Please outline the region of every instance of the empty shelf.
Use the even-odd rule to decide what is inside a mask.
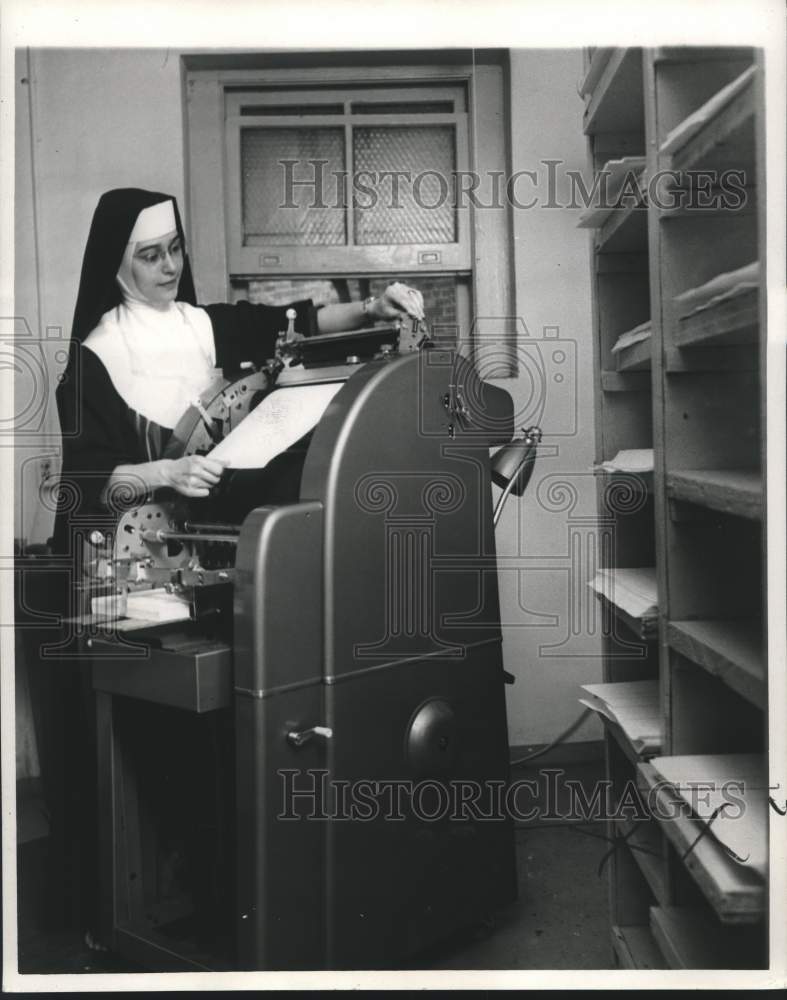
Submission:
[[[638,392],[651,391],[650,375],[646,372],[622,372],[601,370],[601,387],[604,392]]]
[[[614,47],[596,47],[593,51],[586,74],[579,88],[580,95],[584,97],[588,97],[592,95],[605,68],[610,59],[616,50]]]
[[[626,926],[612,925],[612,940],[613,948],[622,968],[629,969],[666,969],[668,966],[658,947],[649,927],[642,925],[632,925]]]
[[[650,909],[650,923],[653,936],[670,968],[677,969],[709,969],[756,968],[763,962],[762,943],[755,940],[746,940],[741,928],[724,927],[713,921],[710,915],[699,909],[673,906],[657,906]]]
[[[604,223],[597,231],[595,244],[598,253],[620,253],[643,252],[647,251],[647,212],[644,199],[635,204],[613,210]]]
[[[751,66],[668,134],[659,153],[670,155],[672,169],[687,170],[701,166],[746,166],[750,163],[753,146],[753,126],[755,106],[754,79],[756,68]]]
[[[758,707],[765,708],[767,701],[767,670],[761,623],[755,621],[743,620],[671,621],[667,627],[667,640],[670,647],[702,667],[711,674],[720,678],[731,688]]]
[[[644,132],[644,119],[642,50],[637,48],[616,48],[606,59],[593,89],[587,101],[584,119],[584,130],[586,134],[605,132]],[[599,65],[604,57],[599,53]]]
[[[756,520],[762,518],[762,480],[759,472],[747,470],[681,470],[667,473],[666,481],[667,493],[671,499],[690,503],[732,515]]]

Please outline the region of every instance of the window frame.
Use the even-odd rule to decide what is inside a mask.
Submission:
[[[469,168],[482,176],[493,171],[511,175],[509,50],[444,50],[434,51],[315,52],[311,51],[220,53],[183,53],[181,59],[184,99],[185,186],[187,210],[186,227],[198,296],[200,302],[231,301],[232,287],[228,247],[231,236],[226,212],[227,160],[224,138],[227,93],[236,89],[305,87],[310,89],[363,84],[372,88],[405,83],[419,88],[431,84],[455,84],[466,89]],[[498,317],[504,320],[505,342],[495,341],[496,377],[511,377],[517,375],[512,209],[507,203],[500,207],[468,207],[470,262],[465,274],[473,313],[461,335],[460,349],[475,359],[479,346],[475,330],[484,324],[480,317]],[[391,272],[430,275],[436,273],[427,261],[415,267],[390,266]],[[277,268],[274,276],[296,278],[307,276]],[[268,277],[256,270],[254,276]]]
[[[352,177],[353,165],[352,129],[362,127],[403,127],[447,125],[454,129],[456,170],[469,170],[469,144],[464,88],[457,86],[438,86],[371,89],[357,81],[353,86],[259,92],[254,90],[225,92],[225,133],[227,160],[226,193],[227,198],[228,264],[233,278],[298,274],[305,276],[379,274],[394,271],[423,271],[423,264],[431,264],[431,272],[469,272],[472,264],[468,207],[458,207],[456,213],[456,239],[452,242],[385,245],[353,243],[355,209],[351,193],[345,190],[347,243],[308,246],[275,244],[262,253],[259,246],[244,244],[242,222],[241,159],[241,131],[245,128],[343,128],[345,171]],[[372,96],[375,103],[400,102],[422,103],[443,99],[454,102],[454,112],[419,112],[407,114],[353,112],[350,106]],[[243,104],[266,105],[344,105],[344,113],[263,116],[242,113]]]

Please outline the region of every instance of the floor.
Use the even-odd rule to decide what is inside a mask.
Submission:
[[[605,872],[600,876],[596,872],[609,846],[603,839],[604,827],[598,823],[578,827],[559,820],[548,822],[542,818],[517,830],[518,900],[497,915],[493,926],[473,929],[422,956],[409,967],[420,969],[533,969],[576,970],[612,968]],[[19,923],[19,949],[20,973],[100,973],[144,971],[111,954],[91,951],[78,933],[48,933],[44,928],[45,916],[42,912],[43,889],[38,876],[47,844],[35,799],[19,808],[19,820],[28,833],[20,837],[20,884],[31,887],[20,900]],[[601,760],[567,765],[561,782],[572,778],[587,791],[604,775]],[[515,776],[543,782],[542,770],[556,766],[535,761],[517,771]]]

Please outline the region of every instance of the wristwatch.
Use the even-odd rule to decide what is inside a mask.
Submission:
[[[371,318],[370,309],[372,305],[376,300],[376,296],[371,295],[363,300],[362,305],[362,310],[365,315],[370,315],[370,319]]]

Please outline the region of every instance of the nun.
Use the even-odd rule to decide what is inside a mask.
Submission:
[[[117,508],[166,486],[187,497],[205,497],[221,478],[222,464],[208,456],[166,457],[167,444],[178,421],[220,369],[237,369],[242,361],[263,362],[273,355],[277,335],[287,327],[286,308],[296,309],[295,331],[303,336],[343,331],[406,315],[423,320],[423,299],[419,291],[395,281],[380,296],[357,302],[317,306],[308,299],[284,308],[242,303],[198,306],[178,207],[173,196],[137,189],[116,189],[102,195],[93,218],[84,255],[68,360],[55,394],[62,428],[62,468],[52,548],[71,568],[69,589],[53,599],[72,616],[88,611],[79,585],[79,553],[75,533]],[[60,886],[49,912],[63,910],[65,923],[81,932],[87,945],[97,947],[97,879],[95,725],[89,667],[71,646],[55,669],[42,672],[49,710],[42,724],[42,777],[52,813],[51,887]],[[157,727],[151,717],[141,738],[144,743]]]
[[[220,369],[233,369],[246,360],[261,362],[273,356],[277,333],[287,328],[286,309],[296,309],[295,332],[305,336],[356,329],[372,322],[406,316],[425,318],[421,292],[395,281],[379,296],[356,302],[316,306],[308,299],[284,308],[243,303],[198,306],[178,207],[173,196],[136,189],[116,189],[102,195],[94,215],[85,252],[73,325],[69,361],[56,393],[62,427],[76,430],[63,436],[62,497],[55,525],[55,551],[65,552],[68,514],[79,517],[105,510],[108,498],[119,493],[126,502],[167,486],[188,497],[205,497],[221,477],[222,464],[206,456],[165,458],[166,445],[177,422]]]

